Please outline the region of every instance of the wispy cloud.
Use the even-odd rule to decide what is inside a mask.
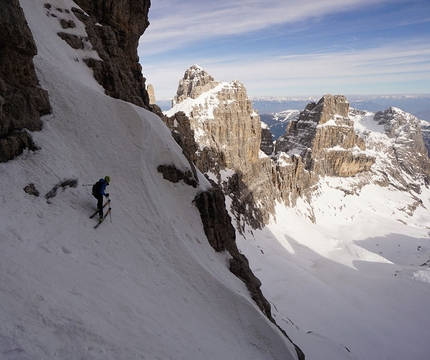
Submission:
[[[430,2],[426,0],[268,0],[264,2],[253,0],[219,0],[215,2],[195,0],[182,1],[172,0],[158,0],[153,2],[150,12],[151,25],[140,41],[139,52],[145,75],[160,97],[172,97],[185,70],[194,63],[199,64],[218,80],[227,81],[238,79],[245,85],[251,95],[321,94],[328,92],[344,93],[411,92],[430,92],[430,53],[428,45],[430,41]]]
[[[193,0],[188,2],[170,0],[166,1],[153,2],[153,11],[150,9],[150,20],[151,24],[141,41],[146,53],[155,53],[180,47],[186,44],[201,41],[211,41],[211,38],[226,36],[239,35],[269,28],[277,25],[297,23],[311,19],[320,18],[328,14],[338,13],[371,5],[375,6],[379,3],[383,3],[390,0],[331,0],[327,1],[311,0],[291,0],[287,1],[269,0],[264,2],[252,0],[231,1],[223,0],[214,2]]]
[[[303,95],[333,93],[354,94],[366,93],[373,88],[375,93],[388,83],[391,84],[390,93],[412,92],[429,92],[430,74],[430,48],[424,44],[399,43],[377,48],[352,51],[271,57],[262,56],[248,59],[226,57],[202,59],[198,64],[218,80],[223,81],[240,80],[246,87],[249,95]],[[184,72],[193,63],[187,63],[181,60],[175,61],[170,60],[145,70],[148,74],[148,82],[157,79],[156,92],[173,97],[179,81],[182,77]],[[414,82],[415,88],[407,87],[404,82]],[[417,88],[417,86],[427,86],[427,90]]]

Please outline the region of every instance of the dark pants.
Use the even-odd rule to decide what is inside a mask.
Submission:
[[[103,195],[101,194],[97,194],[95,195],[94,195],[97,200],[97,208],[99,211],[99,217],[103,217]]]

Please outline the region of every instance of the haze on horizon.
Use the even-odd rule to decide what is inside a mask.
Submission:
[[[364,95],[387,94],[430,94],[430,2],[426,0],[291,0],[287,1],[271,0],[265,1],[245,0],[206,2],[191,0],[184,3],[177,0],[158,0],[151,3],[149,14],[150,25],[140,40],[138,52],[147,82],[154,85],[156,99],[171,99],[176,92],[179,81],[191,65],[198,64],[219,81],[240,80],[245,86],[249,96],[304,96],[330,93]]]

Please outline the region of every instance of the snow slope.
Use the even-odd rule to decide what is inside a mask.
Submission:
[[[401,192],[392,187],[383,188],[370,184],[354,194],[346,195],[344,190],[351,189],[355,179],[324,178],[319,184],[318,195],[311,203],[301,202],[294,210],[278,205],[276,216],[266,228],[239,238],[239,247],[250,260],[251,268],[262,281],[262,290],[273,305],[275,318],[304,352],[307,359],[368,359],[425,360],[429,358],[430,295],[430,190],[424,188],[420,195]],[[308,217],[313,213],[317,223],[312,223]],[[417,207],[417,198],[423,201]]]
[[[39,49],[35,64],[42,87],[49,92],[53,113],[45,117],[43,131],[34,134],[34,139],[41,151],[27,152],[17,159],[0,165],[1,202],[0,253],[0,358],[6,359],[296,359],[292,345],[261,313],[250,297],[245,285],[228,271],[227,255],[215,253],[206,240],[199,214],[192,201],[197,193],[209,185],[200,174],[201,188],[195,189],[183,184],[170,184],[156,170],[159,164],[172,163],[183,170],[188,164],[167,129],[158,117],[134,105],[107,97],[81,59],[97,55],[88,50],[75,51],[55,34],[61,29],[57,18],[47,16],[42,0],[21,0],[21,4]],[[88,186],[106,174],[111,176],[112,215],[96,231],[94,219],[87,218],[96,208]],[[65,179],[79,179],[78,187],[60,189],[55,197],[47,201],[43,195]],[[69,9],[76,4],[69,0],[50,1],[54,8]],[[22,188],[33,182],[42,195],[38,197],[26,194]],[[85,30],[75,18],[78,25],[73,31],[83,35]],[[63,12],[61,16],[67,19],[74,15]]]

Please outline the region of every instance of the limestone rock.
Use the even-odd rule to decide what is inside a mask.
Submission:
[[[276,141],[275,153],[284,152],[290,155],[297,154],[301,156],[305,165],[305,169],[322,176],[353,176],[359,172],[368,171],[373,164],[375,160],[363,152],[365,148],[364,141],[355,134],[353,123],[348,117],[349,109],[349,104],[344,96],[325,95],[317,104],[311,102],[300,115],[298,119],[290,121],[286,131],[286,135]]]
[[[388,146],[385,145],[384,152],[386,155],[387,162],[384,168],[384,173],[391,177],[390,183],[396,182],[405,189],[412,188],[419,192],[419,184],[429,184],[430,180],[430,161],[428,157],[428,152],[423,139],[423,135],[421,129],[421,121],[414,116],[397,108],[392,107],[382,112],[377,112],[374,117],[374,121],[379,125],[383,125],[385,133],[389,139]],[[417,183],[412,184],[411,179]],[[379,148],[385,144],[379,145]],[[378,144],[373,145],[378,147]]]
[[[269,200],[272,196],[272,177],[269,158],[261,156],[260,148],[262,131],[259,117],[247,95],[245,87],[239,81],[223,82],[213,80],[212,76],[198,66],[194,65],[186,71],[184,77],[179,83],[178,90],[174,100],[175,106],[165,114],[171,119],[164,122],[179,125],[172,118],[178,119],[178,115],[185,122],[189,123],[190,134],[181,134],[185,138],[192,137],[198,148],[194,153],[193,158],[198,169],[204,173],[210,172],[216,175],[221,184],[221,170],[229,169],[238,174],[224,184],[225,190],[234,200],[232,205],[236,218],[238,229],[242,229],[246,222],[252,222],[253,226],[260,227],[268,220],[270,211],[274,210],[274,200]],[[267,205],[268,211],[260,212],[256,203]],[[180,127],[170,127],[172,131],[177,132]]]
[[[269,128],[266,124],[262,123],[261,124],[261,138],[260,149],[267,155],[272,155],[274,149],[273,136]]]
[[[147,90],[149,98],[149,104],[156,104],[156,101],[154,88],[152,84],[148,84],[147,86]]]
[[[430,123],[426,121],[422,120],[421,119],[420,126],[420,127],[423,138],[424,143],[430,157]]]
[[[205,92],[217,86],[220,82],[215,82],[213,77],[197,65],[194,65],[185,71],[184,78],[180,80],[178,87],[177,92],[173,100],[173,106],[181,102],[187,98],[195,99]]]
[[[248,164],[258,160],[261,140],[261,127],[258,115],[253,109],[250,101],[247,96],[245,87],[239,81],[225,82],[214,81],[212,77],[202,69],[194,65],[185,72],[184,78],[180,81],[174,102],[176,105],[167,114],[171,116],[182,110],[189,119],[191,128],[194,132],[195,139],[201,149],[206,148],[221,154],[226,166],[233,169],[245,170]],[[184,110],[182,109],[188,105],[184,103],[184,99],[195,99],[191,106]]]
[[[104,88],[107,95],[133,103],[151,110],[149,99],[145,84],[146,79],[142,76],[142,71],[137,52],[137,48],[139,39],[149,25],[148,15],[150,0],[76,0],[77,4],[83,9],[85,13],[76,8],[71,9],[77,18],[85,24],[89,41],[102,60],[96,59],[87,59],[86,64],[93,69],[95,78]]]
[[[37,53],[37,48],[21,8],[17,0],[6,1],[0,0],[1,11],[0,16],[0,162],[8,161],[18,155],[26,148],[36,149],[28,131],[37,131],[41,129],[42,125],[40,117],[51,112],[48,96],[48,93],[39,87],[38,81],[33,62],[33,58]]]

